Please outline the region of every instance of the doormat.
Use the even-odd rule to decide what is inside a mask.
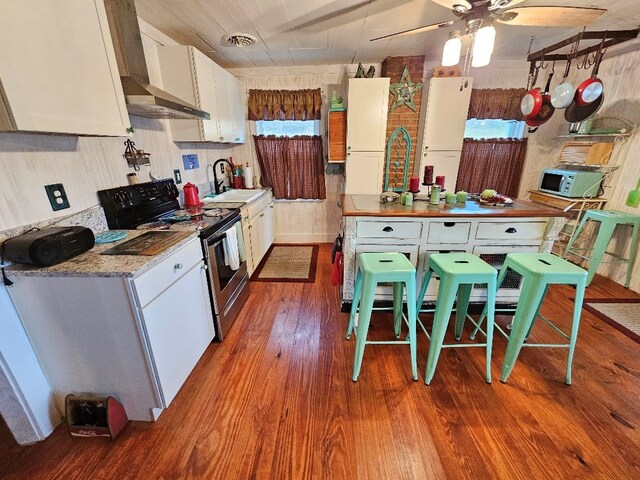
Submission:
[[[585,299],[583,303],[583,308],[618,330],[636,342],[640,344],[640,298],[618,299],[604,298],[606,299]]]
[[[292,282],[311,283],[315,282],[318,251],[318,245],[283,244],[273,244],[251,277],[251,281],[278,282]]]

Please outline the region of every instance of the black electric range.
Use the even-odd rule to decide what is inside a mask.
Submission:
[[[105,213],[109,229],[138,229],[157,230],[172,229],[177,230],[194,229],[199,230],[202,237],[207,237],[216,230],[234,221],[239,214],[239,207],[243,204],[237,204],[237,208],[220,208],[203,204],[199,207],[192,207],[181,209],[178,200],[180,194],[172,178],[156,181],[124,186],[98,191],[98,196]]]
[[[229,261],[229,238],[236,238],[238,250],[246,252],[241,229],[240,207],[244,204],[238,203],[236,208],[228,208],[232,205],[226,204],[224,208],[206,205],[181,209],[178,201],[179,192],[172,178],[156,181],[130,185],[98,191],[98,195],[110,229],[185,230],[199,230],[204,259],[207,265],[207,274],[216,331],[216,340],[222,341],[249,295],[250,288],[246,260],[241,254],[232,261]]]

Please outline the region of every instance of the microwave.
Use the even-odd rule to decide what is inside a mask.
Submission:
[[[596,197],[600,195],[601,185],[603,178],[602,172],[578,171],[562,169],[545,169],[542,174],[539,189],[541,191],[557,195],[571,198],[590,197]]]

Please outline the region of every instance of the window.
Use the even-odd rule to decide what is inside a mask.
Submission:
[[[464,137],[478,140],[482,139],[503,138],[514,138],[519,139],[523,138],[525,121],[493,119],[470,119],[466,121]]]
[[[258,120],[256,123],[256,133],[259,135],[271,135],[291,137],[298,135],[319,135],[319,120],[314,120],[300,121],[294,120],[278,120],[270,121]]]

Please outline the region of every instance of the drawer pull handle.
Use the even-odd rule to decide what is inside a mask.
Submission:
[[[387,226],[383,228],[383,231],[386,232],[393,232],[393,228],[389,226]]]
[[[505,229],[505,233],[511,233],[509,234],[516,233],[517,233],[517,230],[513,227],[511,227],[506,230]]]
[[[454,222],[445,222],[444,225],[445,227],[450,228],[455,226],[457,224]]]
[[[183,268],[183,264],[179,263],[177,263],[174,265],[174,269],[177,270],[179,270]]]
[[[261,212],[260,217],[264,217],[264,215],[266,214],[262,213]]]

